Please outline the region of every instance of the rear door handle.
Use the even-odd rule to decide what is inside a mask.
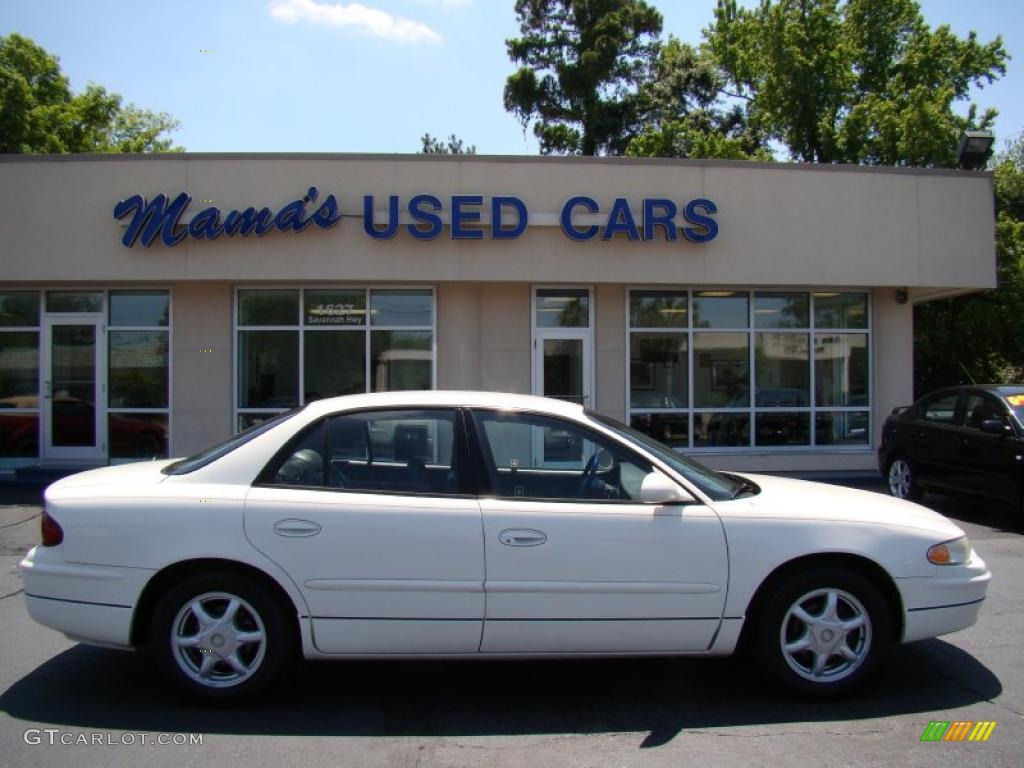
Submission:
[[[517,546],[524,547],[541,545],[547,541],[547,536],[543,532],[531,529],[506,529],[499,534],[498,538],[501,543],[508,546]]]
[[[274,525],[274,532],[278,535],[286,537],[308,537],[318,535],[321,531],[321,525],[312,521],[300,519],[286,519],[278,521]]]

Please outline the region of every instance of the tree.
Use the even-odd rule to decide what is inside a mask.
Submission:
[[[756,9],[737,8],[736,0],[718,0],[714,23],[704,32],[707,42],[739,97],[747,101],[747,114],[754,128],[783,143],[794,159],[811,162],[832,162],[901,166],[955,166],[959,137],[966,128],[988,128],[996,114],[990,109],[979,117],[972,103],[963,117],[952,108],[967,100],[972,87],[981,87],[1005,73],[1006,52],[1000,38],[981,44],[973,32],[961,40],[945,24],[933,30],[924,23],[917,0],[763,0]]]
[[[634,156],[772,160],[772,156],[766,145],[765,137],[754,131],[740,106],[723,104],[722,95],[726,87],[724,75],[707,49],[698,49],[671,37],[660,51],[649,79],[639,87],[642,131],[630,141],[625,154]]]
[[[504,91],[505,109],[517,115],[525,128],[531,123],[543,154],[622,154],[637,131],[639,103],[638,89],[656,58],[662,26],[662,14],[642,0],[516,0],[515,9],[522,37],[506,40],[509,57],[520,68],[507,79]]]
[[[454,134],[450,134],[446,142],[433,136],[426,132],[421,138],[422,146],[421,153],[426,154],[463,154],[476,155],[476,145],[464,145],[463,140],[459,138]]]
[[[123,105],[121,96],[91,83],[81,94],[73,94],[66,76],[61,73],[58,59],[28,38],[14,33],[0,39],[0,153],[140,152],[165,152],[174,150],[173,141],[163,135],[178,129],[179,123],[166,113],[154,113],[129,104]]]
[[[972,381],[991,383],[1008,383],[1024,381],[1024,138],[1018,138],[994,163],[996,217],[997,289],[967,296],[931,302],[915,307],[915,383],[918,396],[939,387]]]

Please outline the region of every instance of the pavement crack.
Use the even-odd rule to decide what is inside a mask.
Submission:
[[[8,598],[13,597],[24,592],[23,588],[14,592],[1,596],[0,597],[0,601]]]
[[[30,521],[39,517],[40,513],[36,513],[22,520],[16,521],[18,522],[7,523],[3,525],[0,525],[0,529],[4,529],[22,524]]]

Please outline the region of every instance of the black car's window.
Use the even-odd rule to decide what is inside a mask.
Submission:
[[[937,396],[923,401],[919,409],[919,419],[934,423],[951,425],[955,423],[956,407],[959,394],[954,392]]]
[[[997,420],[1008,424],[1003,406],[994,398],[988,395],[977,393],[968,394],[965,408],[966,418],[965,426],[972,429],[980,430],[983,423],[990,420]]]
[[[1024,394],[1006,395],[1006,402],[1010,408],[1017,417],[1023,426],[1024,424]]]
[[[363,492],[400,493],[456,494],[460,492],[455,412],[451,410],[426,409],[353,412],[332,416],[309,428],[283,450],[261,475],[261,482],[277,485],[320,486],[332,489]]]
[[[493,494],[501,498],[537,499],[571,501],[597,500],[610,501],[634,501],[639,499],[642,480],[651,470],[650,466],[602,435],[570,422],[537,414],[512,412],[473,411],[477,435],[485,445],[484,462]]]

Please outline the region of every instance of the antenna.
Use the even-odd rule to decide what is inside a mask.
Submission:
[[[977,383],[971,375],[967,369],[962,363],[962,362],[958,360],[957,363],[966,375],[970,381],[972,385]]]

